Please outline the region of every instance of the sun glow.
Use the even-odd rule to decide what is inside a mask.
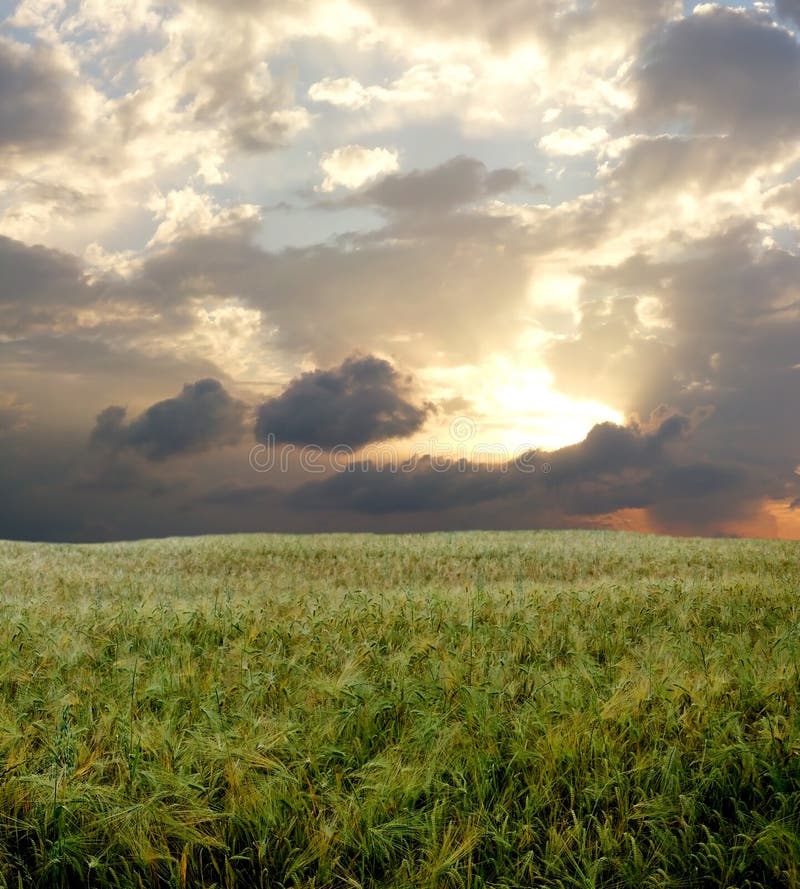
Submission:
[[[507,452],[513,455],[532,449],[551,451],[583,440],[592,427],[601,422],[624,423],[624,416],[619,410],[597,401],[576,399],[556,390],[551,372],[541,366],[527,366],[521,361],[498,356],[480,366],[432,369],[425,375],[442,395],[441,402],[448,405],[448,394],[459,392],[468,393],[466,401],[455,409],[440,412],[432,424],[445,440],[452,439],[461,448],[479,448],[483,451]],[[471,421],[469,428],[470,441],[464,441],[463,424],[454,438],[450,432],[461,418]]]
[[[484,412],[493,419],[478,436],[489,444],[494,440],[508,449],[517,451],[532,447],[545,450],[553,450],[583,440],[593,426],[606,421],[621,423],[625,420],[620,412],[600,402],[574,399],[554,389],[552,375],[542,368],[530,369],[498,366],[496,379],[504,380],[493,393],[486,393]]]

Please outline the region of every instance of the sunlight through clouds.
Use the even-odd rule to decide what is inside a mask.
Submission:
[[[247,450],[260,433],[255,416],[279,417],[285,428],[317,432],[329,448],[337,434],[381,447],[380,435],[402,430],[448,442],[453,421],[470,420],[478,447],[537,447],[557,468],[525,522],[589,521],[579,510],[602,494],[605,520],[706,533],[793,525],[787,504],[800,503],[796,456],[800,246],[800,15],[790,2],[684,4],[675,0],[465,0],[461,4],[403,0],[19,0],[0,12],[0,323],[3,447],[44,455],[47,438],[64,430],[65,458],[82,467],[93,428],[119,442],[136,433],[136,416],[192,416],[191,457],[215,466],[217,488],[253,485]],[[120,524],[126,497],[139,503],[155,470],[136,448],[120,448],[93,487],[92,505]],[[164,520],[185,528],[186,503],[202,500],[209,482],[169,445],[177,431],[158,427],[148,445],[184,475],[163,497]],[[480,524],[482,501],[455,475],[442,482],[461,526]],[[49,492],[54,516],[90,509],[68,471]],[[12,486],[16,504],[43,468],[37,462]],[[524,493],[502,489],[512,516]],[[385,482],[357,495],[373,505]],[[304,481],[296,464],[280,489]],[[229,435],[221,427],[227,417],[246,425]],[[112,410],[130,403],[133,421]],[[400,499],[418,495],[416,477]],[[0,496],[13,493],[0,471]],[[114,484],[115,471],[137,483]],[[258,528],[252,513],[240,524]]]

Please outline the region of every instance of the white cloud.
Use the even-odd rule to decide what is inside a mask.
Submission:
[[[83,255],[83,259],[87,276],[90,282],[94,283],[101,280],[106,276],[117,276],[124,279],[130,279],[140,272],[143,258],[137,251],[129,250],[115,252],[106,250],[96,242],[92,242],[86,248]]]
[[[13,26],[21,28],[44,28],[52,25],[63,12],[66,5],[66,0],[21,0],[8,21]]]
[[[359,145],[349,145],[337,149],[323,156],[320,161],[320,166],[326,176],[319,190],[329,192],[340,186],[350,189],[356,189],[368,182],[383,175],[395,172],[399,169],[398,153],[395,149],[377,148],[369,148]]]
[[[347,77],[339,78],[325,78],[311,86],[308,91],[308,95],[313,101],[353,109],[361,108],[370,103],[373,94],[354,78]]]
[[[178,190],[173,190],[164,195],[159,193],[153,196],[147,206],[161,222],[147,246],[152,247],[168,244],[182,237],[202,235],[218,229],[258,220],[260,216],[260,208],[250,203],[226,208],[221,208],[209,195],[196,192],[190,187]]]
[[[549,155],[558,155],[575,156],[592,152],[607,142],[609,137],[604,127],[593,127],[579,126],[575,128],[561,128],[546,135],[538,143],[540,148]]]

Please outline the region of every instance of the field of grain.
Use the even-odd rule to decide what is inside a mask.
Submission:
[[[93,546],[0,543],[0,887],[507,887],[800,886],[800,545],[779,542],[675,539],[593,532],[540,532],[406,536],[213,537]]]

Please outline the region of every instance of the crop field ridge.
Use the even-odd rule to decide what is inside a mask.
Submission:
[[[601,532],[460,533],[456,534],[204,537],[101,545],[52,545],[0,542],[0,887],[175,887],[282,889],[574,887],[800,887],[800,545],[788,542],[680,539]]]

